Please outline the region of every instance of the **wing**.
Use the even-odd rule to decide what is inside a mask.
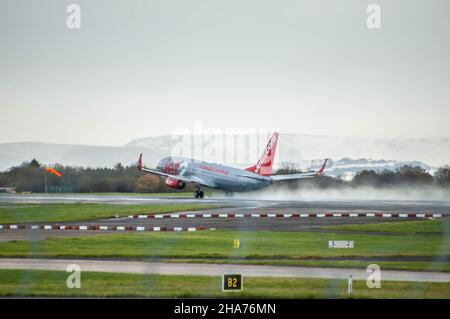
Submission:
[[[320,168],[316,171],[311,171],[303,173],[294,174],[280,175],[273,175],[271,176],[272,180],[276,182],[276,181],[297,180],[302,179],[313,178],[317,177],[323,174],[323,172],[327,163],[328,159],[325,159],[324,162]]]
[[[169,174],[150,169],[143,167],[142,162],[142,153],[141,153],[138,160],[137,165],[138,170],[145,172],[163,177],[170,177],[168,178],[180,180],[184,182],[212,188],[215,188],[215,185],[212,184],[207,182],[202,179],[195,176],[189,177],[178,175]]]
[[[262,181],[265,181],[270,180],[270,177],[262,176],[257,176],[241,175],[235,175],[238,177],[242,177],[246,178],[251,179]]]

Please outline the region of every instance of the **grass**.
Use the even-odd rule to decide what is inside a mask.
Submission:
[[[371,263],[376,263],[384,269],[439,271],[450,272],[450,263],[434,259],[434,256],[450,256],[449,218],[435,220],[411,221],[370,224],[329,226],[323,228],[350,231],[354,234],[309,232],[235,231],[207,231],[188,233],[129,233],[101,234],[84,237],[51,238],[41,241],[18,241],[0,242],[0,257],[96,258],[110,258],[144,260],[151,258],[162,259],[177,262],[197,262],[236,263],[275,265],[338,267],[365,267]],[[0,224],[5,222],[84,220],[109,217],[113,215],[125,216],[135,213],[156,213],[209,208],[218,206],[197,204],[191,205],[123,205],[97,204],[0,204]],[[353,240],[356,244],[354,249],[328,249],[328,240]],[[398,261],[395,257],[429,257],[432,261]],[[241,245],[239,249],[233,249],[233,239],[240,239]],[[335,260],[325,259],[335,257],[344,258],[344,260]],[[371,261],[363,260],[363,257],[373,257]]]
[[[89,220],[104,218],[108,218],[115,215],[122,216],[127,216],[131,214],[142,213],[165,213],[179,211],[189,211],[207,209],[221,207],[217,205],[193,204],[179,204],[157,205],[131,205],[109,204],[74,203],[66,204],[20,204],[0,203],[0,224],[11,223],[40,222],[59,222],[66,221]]]
[[[32,256],[49,257],[87,257],[141,259],[152,257],[183,258],[229,258],[238,257],[284,259],[307,258],[339,257],[378,256],[450,256],[450,237],[423,235],[405,235],[401,236],[393,235],[341,234],[309,232],[277,232],[263,231],[245,232],[223,231],[178,232],[115,234],[103,234],[86,237],[52,238],[41,241],[12,241],[0,243],[0,257],[28,257]],[[328,240],[355,240],[355,249],[328,249]],[[239,249],[233,249],[233,239],[239,239],[241,244]]]
[[[11,296],[30,297],[145,297],[164,297],[168,298],[197,297],[238,298],[349,298],[346,280],[248,277],[244,278],[244,288],[242,292],[221,292],[221,277],[152,275],[91,272],[81,272],[81,289],[70,289],[65,285],[69,273],[58,271],[26,270],[0,270],[0,296],[5,297]],[[365,281],[353,281],[353,293],[350,298],[450,298],[450,283],[423,283],[391,282],[383,281],[380,289],[371,289],[367,288]]]
[[[369,232],[391,232],[407,234],[419,234],[424,233],[445,234],[450,235],[450,218],[441,218],[443,219],[427,220],[394,222],[380,223],[358,224],[339,225],[331,226],[325,226],[320,228],[335,230],[339,230]]]

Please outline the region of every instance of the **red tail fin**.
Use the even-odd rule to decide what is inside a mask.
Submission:
[[[251,172],[266,176],[272,175],[272,168],[275,155],[277,146],[279,133],[278,132],[274,132],[265,149],[263,153],[258,161],[256,165],[246,168],[246,170]]]
[[[321,175],[323,172],[327,163],[328,159],[329,158],[326,158],[323,163],[319,170],[318,169],[317,175]]]
[[[137,162],[137,169],[140,170],[142,169],[142,153],[141,153]]]

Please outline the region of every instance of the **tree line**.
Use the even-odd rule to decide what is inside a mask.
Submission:
[[[123,166],[120,162],[112,168],[91,168],[57,165],[53,167],[62,174],[61,178],[47,173],[42,165],[34,159],[29,162],[25,162],[0,173],[0,187],[8,187],[15,188],[17,192],[33,192],[37,193],[45,191],[45,174],[47,174],[48,192],[77,192],[81,193],[100,192],[122,192],[127,193],[131,192],[144,193],[169,192],[180,192],[165,185],[164,180],[157,176],[140,172],[135,165]],[[356,174],[351,181],[345,181],[338,177],[323,176],[314,179],[289,182],[288,187],[293,189],[311,185],[321,188],[356,187],[369,186],[380,188],[403,186],[426,186],[433,185],[441,187],[450,187],[450,166],[440,167],[433,176],[421,167],[405,165],[393,171],[389,170],[378,171],[370,170],[364,170]],[[299,173],[295,168],[280,168],[276,173]],[[193,192],[194,187],[189,184],[183,191]]]
[[[35,192],[37,193],[45,191],[45,174],[47,174],[47,183],[49,192],[75,192],[79,193],[116,192],[121,192],[128,193],[132,192],[147,193],[176,191],[164,186],[164,181],[157,176],[149,174],[144,174],[137,169],[136,165],[128,166],[124,166],[120,163],[116,164],[113,168],[91,168],[57,165],[51,167],[63,175],[60,177],[46,173],[44,167],[36,159],[29,162],[25,162],[18,166],[14,166],[6,171],[0,173],[0,187],[10,187],[15,188],[17,192]]]
[[[365,187],[363,186],[378,188],[412,187],[433,186],[444,188],[450,188],[450,166],[446,165],[438,168],[434,175],[432,175],[420,166],[405,165],[393,170],[363,170],[355,174],[352,180],[348,181],[344,181],[339,177],[332,177],[324,175],[317,178],[294,181],[287,186],[291,189],[306,187],[329,188],[352,187]],[[283,167],[275,173],[290,174],[301,173],[301,171],[291,167]]]

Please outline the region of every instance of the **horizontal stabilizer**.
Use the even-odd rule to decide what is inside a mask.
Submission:
[[[273,181],[274,181],[297,180],[317,177],[323,174],[325,167],[327,163],[328,159],[325,159],[324,162],[319,169],[320,170],[294,174],[276,175],[272,175],[271,177]]]

